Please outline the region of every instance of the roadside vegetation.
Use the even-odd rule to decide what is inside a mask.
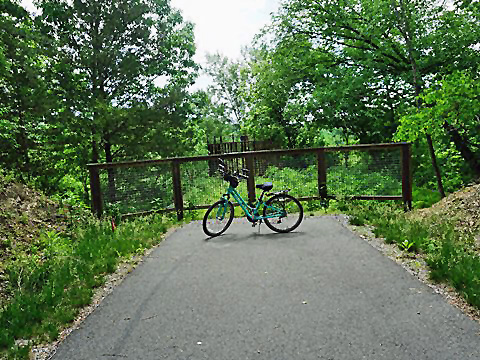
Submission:
[[[406,213],[400,207],[389,204],[354,202],[344,206],[344,211],[350,215],[350,224],[359,226],[372,225],[375,236],[382,238],[389,244],[395,244],[404,251],[421,254],[424,258],[430,269],[429,275],[432,280],[449,284],[465,299],[468,304],[480,309],[480,185],[473,185],[453,193],[433,205],[424,200],[418,201],[417,206],[423,207]]]
[[[32,346],[56,340],[62,329],[74,320],[82,308],[90,303],[95,290],[103,285],[107,275],[115,271],[119,263],[128,260],[161,242],[163,233],[176,224],[173,213],[169,215],[154,215],[117,222],[111,217],[100,220],[93,217],[87,207],[50,199],[26,186],[11,182],[8,177],[2,176],[0,196],[0,228],[2,253],[0,267],[0,327],[5,330],[0,333],[0,358],[27,359]],[[349,215],[350,223],[357,226],[372,225],[376,236],[384,238],[387,243],[396,243],[403,251],[423,254],[431,270],[430,275],[432,280],[452,284],[468,303],[480,309],[480,240],[480,184],[459,191],[440,201],[438,193],[430,191],[417,191],[413,212],[405,213],[402,205],[389,203],[353,201],[343,198],[326,203],[318,201],[303,203],[307,214],[344,213]],[[186,211],[186,221],[202,218],[204,211]],[[242,212],[237,207],[235,215],[240,216]]]
[[[190,90],[202,70],[195,62],[195,27],[167,0],[92,1],[36,0],[37,13],[29,13],[18,0],[3,0],[0,5],[0,209],[0,358],[26,359],[32,346],[55,339],[63,327],[70,323],[118,264],[161,242],[162,234],[177,222],[168,214],[118,221],[121,213],[173,207],[171,167],[152,167],[154,182],[139,173],[109,169],[101,175],[102,186],[129,190],[125,207],[106,204],[106,218],[96,219],[90,214],[90,180],[86,164],[200,155],[205,154],[212,139],[239,137],[270,143],[273,148],[287,149],[401,142],[411,142],[414,212],[404,214],[403,207],[376,202],[348,201],[351,193],[400,194],[400,179],[385,170],[362,165],[361,157],[350,156],[350,167],[329,166],[328,190],[344,198],[333,201],[313,201],[303,205],[309,214],[347,213],[353,225],[372,225],[376,235],[408,252],[422,253],[431,269],[431,278],[451,284],[471,304],[480,309],[479,249],[480,215],[479,188],[480,170],[480,42],[480,2],[464,0],[447,3],[423,0],[333,1],[283,0],[269,23],[237,60],[218,54],[210,54],[203,70],[211,76],[212,84],[204,90]],[[211,203],[221,195],[225,184],[209,176],[207,162],[182,174],[185,206]],[[305,194],[318,194],[317,172],[307,158],[300,168],[287,163],[280,168],[271,166],[256,181],[274,181],[277,187],[302,188]],[[140,207],[130,188],[143,190],[146,207]],[[203,211],[186,211],[185,221],[202,217]],[[368,174],[368,186],[361,181]],[[244,185],[239,191],[246,197]]]
[[[119,262],[126,261],[159,243],[167,229],[175,224],[173,217],[154,215],[136,219],[122,221],[121,225],[113,224],[110,218],[99,220],[92,216],[89,209],[62,204],[52,200],[26,186],[10,182],[2,178],[0,190],[0,326],[0,358],[15,359],[27,359],[32,346],[53,341],[58,337],[61,330],[75,319],[80,309],[90,303],[95,290],[103,285],[106,275],[115,271]]]

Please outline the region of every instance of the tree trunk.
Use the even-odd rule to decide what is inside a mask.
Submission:
[[[107,167],[108,179],[108,190],[109,198],[112,203],[116,203],[116,193],[115,176],[115,172],[114,168],[110,167],[108,169]],[[107,164],[108,163],[112,163],[113,161],[112,150],[112,146],[110,142],[110,138],[108,134],[104,136],[104,147],[106,159]]]
[[[432,139],[430,134],[426,133],[426,138],[428,145],[429,150],[432,164],[435,174],[437,182],[437,189],[443,199],[446,196],[444,191],[442,178],[440,170],[438,164]],[[417,77],[417,70],[416,63],[411,54],[412,64],[412,68],[413,76],[415,84],[415,93],[417,100],[417,108],[420,109],[421,103],[419,96],[421,92],[421,89]]]
[[[436,175],[437,183],[437,187],[440,194],[442,198],[446,196],[444,191],[441,174],[440,171],[437,161],[433,144],[431,136],[428,134],[426,134],[426,137],[429,149],[431,156],[432,165],[434,169]]]
[[[278,108],[274,108],[273,111],[273,116],[277,123],[281,125],[283,128],[285,132],[285,134],[287,138],[287,147],[292,150],[295,146],[294,137],[295,135],[293,130],[289,124],[284,119],[282,110]]]
[[[412,38],[411,40],[412,32],[407,22],[405,8],[402,0],[400,0],[399,3],[402,11],[403,21],[403,29],[401,26],[401,20],[399,15],[397,11],[397,16],[399,20],[398,28],[402,34],[407,45],[410,63],[412,70],[413,81],[415,89],[416,103],[418,109],[420,110],[421,106],[421,101],[419,97],[421,90],[421,86],[418,77],[417,63],[415,59],[412,44]],[[437,186],[438,190],[442,197],[445,197],[445,193],[443,187],[442,179],[439,167],[437,161],[432,139],[430,135],[426,132],[426,137],[430,153],[433,168],[436,176],[437,182]]]
[[[348,169],[349,167],[349,154],[351,154],[347,151],[344,153],[345,157],[344,159],[345,163],[345,168]],[[346,146],[349,146],[349,137],[348,133],[344,131],[345,141]]]
[[[451,139],[455,145],[456,148],[460,153],[464,159],[469,165],[474,172],[476,176],[480,176],[480,164],[479,160],[476,155],[468,146],[468,141],[459,133],[457,128],[445,121],[443,125],[444,129],[450,134]]]
[[[82,179],[82,183],[84,191],[84,199],[86,204],[90,203],[90,198],[89,183],[89,179],[86,173],[85,174]]]
[[[98,163],[99,161],[99,155],[97,142],[95,139],[95,131],[92,131],[92,145],[91,143],[92,149],[92,163]]]

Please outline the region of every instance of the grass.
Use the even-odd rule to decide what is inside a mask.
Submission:
[[[32,346],[56,339],[63,327],[73,321],[82,307],[90,303],[95,289],[104,283],[105,275],[116,270],[118,263],[161,242],[161,236],[174,222],[172,212],[168,217],[156,215],[125,221],[113,232],[109,221],[101,221],[87,217],[66,216],[71,220],[68,231],[48,230],[40,234],[32,233],[34,239],[18,247],[7,236],[0,245],[12,252],[0,268],[6,286],[2,290],[8,295],[0,299],[0,358],[27,359]],[[318,210],[349,213],[351,223],[357,225],[371,224],[375,226],[375,233],[390,243],[395,243],[407,251],[418,252],[425,254],[433,280],[449,282],[461,293],[470,304],[480,308],[480,259],[471,248],[468,236],[455,230],[454,225],[437,218],[414,220],[405,216],[403,209],[386,203],[351,201],[341,198],[331,202],[314,201],[303,203],[306,212],[314,213]],[[269,168],[263,178],[257,178],[257,183],[272,180],[276,190],[291,188],[294,196],[315,194],[318,190],[316,170],[307,168],[302,170]],[[226,184],[221,179],[207,177],[191,183],[186,182],[184,200],[186,205],[209,204],[217,200],[224,191]],[[419,207],[427,207],[438,198],[433,192],[422,197],[420,192],[416,198],[420,199],[415,205]],[[186,210],[185,221],[203,218],[204,210]],[[374,191],[386,191],[382,188],[385,177],[378,174]],[[365,190],[360,178],[348,185],[356,191]],[[397,188],[396,180],[386,178],[386,186],[392,189]],[[247,197],[246,186],[243,182],[238,189],[243,197]],[[28,218],[18,215],[18,223],[27,226]],[[243,216],[241,208],[235,207],[235,216]],[[17,213],[13,213],[9,218],[17,217]]]
[[[92,219],[87,223],[77,227],[69,236],[55,231],[44,232],[39,238],[32,242],[30,248],[14,254],[6,266],[5,274],[7,287],[8,300],[4,301],[0,309],[0,358],[28,359],[28,354],[32,345],[55,340],[64,326],[73,321],[81,308],[90,303],[95,289],[103,284],[105,275],[115,271],[118,263],[159,243],[162,235],[173,222],[163,217],[152,216],[124,222],[113,233],[110,221],[100,221]]]
[[[453,221],[436,216],[431,216],[418,219],[405,214],[401,207],[388,204],[370,202],[370,203],[353,202],[349,204],[347,212],[350,216],[350,222],[354,225],[362,225],[369,224],[374,226],[374,232],[376,236],[384,238],[387,243],[394,243],[404,250],[423,254],[430,269],[430,276],[433,281],[449,283],[458,291],[470,305],[480,309],[480,257],[473,246],[474,242],[473,234],[466,231],[458,231]]]

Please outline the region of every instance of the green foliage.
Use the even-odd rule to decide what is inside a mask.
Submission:
[[[349,222],[351,225],[358,226],[364,226],[366,223],[366,221],[364,217],[360,215],[351,215],[349,218]]]
[[[427,1],[374,1],[349,0],[340,2],[289,0],[283,2],[279,11],[274,15],[272,24],[257,39],[249,59],[250,72],[248,102],[251,109],[243,124],[246,131],[260,139],[270,139],[283,147],[323,145],[317,136],[320,130],[332,131],[339,130],[343,144],[391,141],[402,115],[405,126],[399,130],[412,134],[402,140],[414,141],[424,136],[424,126],[413,125],[411,118],[424,116],[417,114],[418,103],[416,97],[424,89],[435,89],[435,80],[471,69],[475,71],[479,57],[478,46],[478,7],[470,2],[457,2],[447,9],[444,4]],[[445,114],[453,109],[451,104],[465,104],[458,107],[459,113],[451,112],[447,128],[443,125],[435,131],[448,131],[445,143],[437,152],[441,165],[447,165],[445,187],[450,190],[465,183],[464,169],[466,164],[472,167],[477,150],[478,127],[463,126],[455,119],[470,118],[471,125],[479,122],[472,95],[479,92],[475,86],[468,85],[451,92],[445,85],[442,97],[449,100],[435,104]],[[420,185],[429,186],[432,178],[430,160],[422,155]],[[452,151],[447,151],[452,140],[455,145]],[[439,139],[434,139],[437,149]],[[431,98],[427,104],[431,108]]]
[[[404,240],[398,244],[400,248],[406,251],[410,251],[413,250],[414,243],[409,241],[409,240],[406,239]]]
[[[207,91],[199,90],[189,95],[188,102],[186,105],[186,115],[188,118],[186,123],[188,138],[188,143],[187,147],[191,148],[188,154],[192,155],[207,154],[207,140],[212,143],[214,138],[218,139],[222,137],[226,138],[237,131],[238,125],[232,124],[228,116],[229,111],[226,110],[226,106],[217,99],[211,94],[211,90]]]
[[[339,2],[323,1],[307,2],[299,0],[283,1],[280,11],[273,16],[273,24],[257,40],[256,47],[251,53],[251,87],[249,102],[252,109],[245,122],[245,129],[261,138],[276,135],[285,139],[283,144],[291,147],[299,143],[294,134],[306,129],[311,132],[321,129],[341,129],[348,142],[348,137],[352,135],[362,143],[390,141],[398,122],[398,114],[413,104],[417,87],[422,88],[426,77],[451,71],[453,57],[460,69],[471,67],[473,57],[478,59],[478,53],[470,47],[477,43],[479,32],[475,24],[475,9],[467,5],[462,11],[448,10],[429,1],[372,1],[351,0]],[[445,37],[454,35],[457,39],[449,44],[445,44]]]
[[[2,189],[7,185],[12,182],[15,178],[15,176],[13,172],[4,171],[6,170],[0,168],[0,189]]]
[[[0,36],[0,84],[5,90],[0,96],[0,164],[17,172],[16,177],[35,184],[49,193],[56,193],[75,202],[88,202],[89,180],[85,170],[85,163],[205,153],[206,138],[240,131],[260,140],[270,140],[278,147],[301,147],[391,141],[401,114],[406,114],[399,132],[412,139],[423,131],[425,123],[437,126],[434,140],[442,144],[438,152],[440,162],[448,165],[446,187],[451,190],[472,178],[467,168],[475,169],[475,155],[478,151],[478,109],[476,64],[478,60],[478,6],[469,2],[454,3],[452,11],[427,1],[374,1],[349,0],[340,2],[287,0],[272,18],[272,24],[259,35],[241,61],[233,61],[218,54],[210,56],[206,70],[215,81],[207,91],[190,94],[186,91],[196,76],[197,67],[191,59],[195,51],[192,24],[183,21],[181,14],[166,1],[148,0],[90,1],[40,0],[38,16],[30,15],[13,1],[2,2],[1,26],[8,31]],[[430,188],[427,158],[418,159],[419,184]],[[410,110],[415,103],[415,96],[423,88],[422,101],[430,107],[429,113]],[[440,119],[447,119],[448,129],[438,128]]]
[[[14,341],[20,339],[32,339],[36,342],[56,340],[62,326],[74,319],[81,307],[90,303],[94,288],[103,284],[105,275],[114,271],[119,261],[132,255],[141,253],[146,249],[158,243],[169,225],[160,217],[153,216],[124,222],[113,233],[110,223],[106,221],[101,222],[94,220],[77,228],[73,237],[66,236],[54,231],[48,231],[32,244],[28,252],[18,253],[8,265],[6,271],[8,290],[11,295],[10,300],[4,304],[0,313],[0,325],[2,330],[0,337],[0,354],[28,354],[27,350],[16,347]]]
[[[437,281],[447,281],[453,285],[463,296],[468,303],[480,309],[480,259],[478,255],[462,246],[458,245],[458,237],[451,227],[448,231],[448,237],[430,252],[428,253],[427,262],[432,269],[431,278]]]
[[[398,136],[413,139],[430,127],[439,147],[439,161],[446,165],[446,189],[452,189],[469,181],[476,172],[478,161],[478,92],[478,7],[474,2],[455,2],[450,10],[429,1],[375,1],[347,0],[343,2],[286,0],[272,19],[272,24],[259,35],[241,61],[233,61],[218,54],[210,56],[206,70],[215,82],[206,92],[188,93],[187,88],[194,80],[198,68],[191,59],[195,51],[193,28],[168,1],[149,0],[89,1],[38,0],[39,15],[30,15],[14,1],[2,2],[1,26],[6,30],[0,37],[0,85],[4,90],[0,96],[0,165],[16,172],[16,177],[39,186],[49,193],[60,193],[71,200],[88,202],[88,176],[85,170],[85,163],[205,153],[206,138],[239,131],[259,140],[270,140],[278,147],[301,147],[391,141],[401,115],[405,115]],[[418,159],[420,184],[430,188],[427,159]],[[423,89],[422,100],[430,109],[416,113],[415,96]]]
[[[196,76],[197,67],[192,58],[195,51],[192,23],[184,22],[180,12],[170,7],[169,1],[161,2],[150,0],[105,2],[93,1],[57,1],[43,0],[36,3],[40,10],[37,15],[31,15],[15,2],[9,0],[2,2],[0,24],[5,31],[0,35],[0,85],[4,91],[0,95],[0,164],[3,168],[15,170],[17,178],[41,188],[50,194],[57,193],[70,199],[75,198],[87,202],[88,176],[84,166],[89,162],[108,161],[180,154],[191,145],[192,129],[184,125],[191,112],[189,97],[186,90]]]
[[[205,68],[206,73],[213,79],[213,84],[209,86],[208,91],[212,96],[215,106],[221,107],[223,111],[222,115],[226,117],[227,122],[236,123],[241,123],[246,114],[246,81],[248,69],[244,63],[240,61],[232,61],[218,53],[216,54],[207,54],[207,64]]]
[[[156,151],[163,154],[169,151],[160,151],[177,138],[176,131],[183,124],[181,118],[185,89],[192,81],[196,67],[191,58],[194,52],[192,25],[184,22],[180,13],[170,7],[168,1],[159,6],[157,1],[138,1],[100,2],[96,1],[72,2],[43,0],[38,3],[42,9],[41,23],[44,34],[57,39],[55,46],[68,50],[58,55],[63,63],[82,65],[60,69],[57,75],[61,78],[74,72],[83,77],[82,87],[77,87],[75,97],[68,99],[75,112],[67,123],[70,133],[89,146],[92,160],[96,162],[102,152],[107,162],[112,161],[115,155],[122,157],[142,156],[149,151]],[[164,77],[166,84],[162,87],[155,86],[157,77]]]
[[[0,163],[2,167],[16,172],[16,177],[28,181],[42,173],[51,173],[56,153],[52,134],[56,126],[48,120],[49,107],[56,103],[52,94],[55,87],[50,81],[48,69],[50,62],[42,45],[42,37],[33,19],[18,3],[8,0],[4,0],[0,5],[0,26],[2,30],[0,37],[0,61],[3,65],[0,71],[0,126]]]
[[[317,167],[313,165],[314,166],[307,166],[304,168],[298,168],[284,167],[280,168],[275,166],[269,166],[266,170],[264,175],[257,181],[260,183],[267,181],[273,181],[275,189],[283,189],[287,188],[291,189],[293,194],[301,194],[301,196],[314,196],[318,195],[318,174]]]
[[[406,251],[423,253],[431,270],[430,275],[433,280],[447,282],[456,288],[469,304],[480,308],[480,258],[471,245],[473,241],[473,234],[459,232],[455,227],[454,223],[444,218],[431,217],[424,219],[414,219],[404,214],[402,209],[383,204],[370,202],[369,204],[354,203],[347,209],[352,223],[357,225],[370,224],[375,226],[374,232],[376,236],[383,237],[387,243],[395,243],[402,249]]]
[[[305,127],[315,131],[319,130],[319,126],[312,126],[312,115],[315,111],[311,104],[311,94],[317,81],[322,82],[321,73],[316,73],[316,67],[321,67],[324,62],[331,63],[331,57],[318,50],[307,41],[302,40],[281,42],[274,46],[269,43],[269,35],[264,38],[259,38],[255,48],[250,51],[248,62],[250,69],[248,83],[247,103],[250,110],[243,123],[243,129],[254,138],[271,141],[277,146],[291,148],[304,145],[306,137],[311,138],[313,134],[304,133]],[[266,33],[270,33],[267,28]]]
[[[441,195],[437,191],[433,191],[425,188],[418,188],[418,187],[413,189],[413,204],[412,204],[415,209],[423,208],[427,208],[431,206],[437,202],[441,200]]]
[[[480,107],[480,100],[478,96],[480,89],[477,72],[465,71],[455,71],[423,91],[419,98],[425,106],[418,111],[412,111],[400,119],[400,125],[395,136],[395,140],[408,141],[415,141],[423,134],[427,133],[431,135],[439,146],[437,150],[445,172],[446,188],[457,188],[465,184],[466,179],[472,178],[472,174],[480,177],[480,159],[478,155],[480,148],[480,132],[478,127]]]

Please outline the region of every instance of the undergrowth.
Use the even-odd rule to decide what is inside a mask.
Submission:
[[[386,243],[394,243],[404,250],[423,254],[431,270],[430,275],[431,279],[438,282],[445,282],[451,284],[465,299],[468,303],[480,309],[480,255],[475,251],[473,234],[467,231],[458,231],[452,219],[447,219],[432,215],[424,218],[415,218],[404,212],[403,207],[389,204],[376,202],[364,203],[358,201],[349,203],[347,212],[350,217],[350,224],[361,226],[367,224],[374,226],[374,234],[385,239]]]
[[[81,308],[90,303],[95,289],[103,284],[106,275],[115,271],[118,263],[153,246],[161,241],[161,236],[171,224],[171,220],[158,216],[151,216],[123,222],[113,232],[111,222],[92,219],[77,227],[68,234],[57,232],[53,230],[44,232],[40,237],[31,243],[30,248],[14,254],[6,266],[6,290],[8,297],[0,306],[0,358],[27,359],[32,345],[55,340],[64,326],[73,321]]]

